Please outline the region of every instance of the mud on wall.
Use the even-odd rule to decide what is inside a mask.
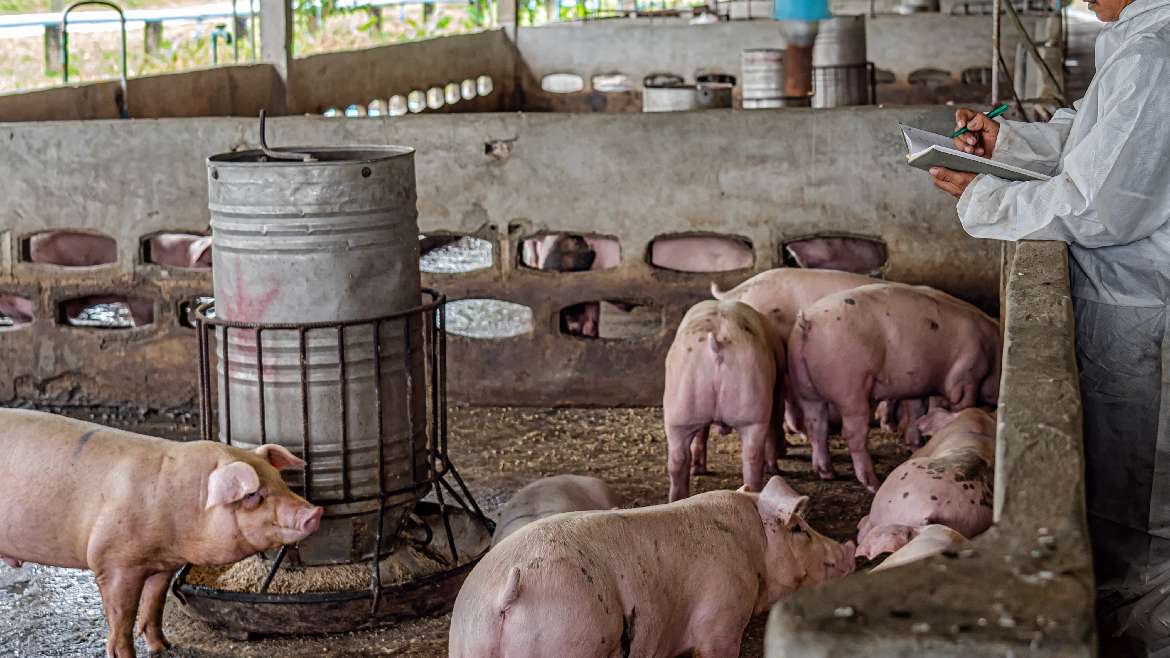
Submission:
[[[520,303],[533,311],[532,332],[509,339],[449,339],[449,383],[452,399],[471,403],[631,405],[660,401],[664,352],[686,307],[705,296],[712,279],[727,287],[780,263],[784,241],[816,234],[849,234],[882,239],[889,249],[885,277],[934,285],[993,309],[996,302],[999,259],[995,245],[966,237],[955,220],[953,200],[935,191],[925,174],[904,165],[904,146],[893,127],[898,120],[942,130],[951,119],[948,108],[850,108],[837,110],[721,111],[667,115],[460,115],[365,119],[278,118],[269,123],[270,144],[407,144],[415,147],[420,225],[425,234],[473,235],[492,242],[492,267],[465,274],[426,275],[423,282],[455,298],[487,298]],[[180,325],[180,303],[211,290],[210,275],[143,263],[140,240],[159,231],[207,231],[206,156],[257,144],[256,121],[225,118],[1,124],[0,191],[0,291],[34,300],[36,318],[30,326],[0,330],[0,399],[60,397],[90,402],[131,400],[150,407],[190,403],[196,397],[195,332]],[[605,271],[552,273],[519,266],[518,243],[549,230],[610,237],[620,244],[620,264]],[[646,257],[655,238],[694,233],[724,237],[751,245],[753,267],[714,274],[678,272],[652,267]],[[21,244],[31,233],[67,229],[100,232],[118,241],[118,262],[93,268],[71,269],[22,261]],[[561,333],[560,310],[574,303],[608,300],[641,305],[656,322],[647,335],[622,339],[587,339]],[[155,300],[155,322],[147,327],[119,330],[64,326],[59,320],[60,302],[86,294],[114,293]]]

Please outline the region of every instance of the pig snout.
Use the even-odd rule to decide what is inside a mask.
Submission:
[[[307,505],[291,508],[287,519],[282,519],[281,525],[284,532],[284,543],[294,543],[304,539],[318,530],[324,511],[322,507]]]

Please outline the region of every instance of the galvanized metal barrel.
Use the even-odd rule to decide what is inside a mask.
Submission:
[[[414,485],[426,478],[426,403],[421,321],[417,318],[342,327],[340,323],[370,320],[419,306],[421,292],[413,149],[388,147],[289,149],[311,155],[313,162],[267,160],[259,150],[217,155],[208,159],[209,203],[213,241],[213,275],[217,318],[233,322],[271,324],[333,323],[325,328],[266,328],[259,338],[254,330],[216,328],[220,440],[248,450],[266,442],[282,444],[308,461],[304,474],[285,473],[293,487],[304,486],[308,499],[327,508],[321,529],[298,547],[303,564],[346,563],[372,555],[377,526],[380,494],[402,490],[385,500],[383,528],[391,534],[422,492]]]
[[[864,15],[851,16],[835,16],[830,19],[821,21],[813,50],[813,107],[823,108],[867,104],[871,102],[870,94],[871,80],[867,61],[866,24]]]
[[[741,77],[743,109],[757,109],[781,107],[786,105],[784,97],[784,71],[783,67],[784,53],[783,49],[744,49],[741,54]]]

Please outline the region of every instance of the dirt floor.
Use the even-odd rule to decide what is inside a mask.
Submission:
[[[628,507],[664,503],[668,487],[665,469],[665,440],[659,408],[613,409],[550,409],[454,408],[450,415],[450,451],[455,464],[486,511],[493,515],[515,490],[537,477],[562,473],[590,474],[607,480]],[[89,573],[31,566],[16,570],[0,565],[0,656],[100,656],[105,635],[97,590]],[[229,639],[200,622],[188,618],[173,599],[167,607],[166,632],[176,647],[169,655],[179,657],[419,656],[445,657],[448,616],[422,619],[393,628],[367,632],[316,637],[274,638],[246,642]],[[781,464],[785,476],[796,489],[811,497],[810,523],[821,532],[841,540],[854,536],[856,523],[868,510],[871,495],[853,479],[844,443],[834,440],[833,457],[839,480],[824,482],[810,472],[808,445],[794,444]],[[85,419],[176,439],[195,439],[197,418],[185,413],[149,414],[115,411],[69,413]],[[722,438],[713,434],[708,462],[713,474],[696,478],[692,488],[698,492],[741,485],[738,441],[734,434]],[[908,454],[898,440],[875,430],[869,441],[879,478],[886,475]],[[760,616],[748,627],[742,656],[763,656],[764,617]]]

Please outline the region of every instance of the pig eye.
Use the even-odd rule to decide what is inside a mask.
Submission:
[[[245,509],[254,509],[262,503],[264,499],[264,495],[259,490],[250,494],[249,494],[243,499],[242,503]]]

